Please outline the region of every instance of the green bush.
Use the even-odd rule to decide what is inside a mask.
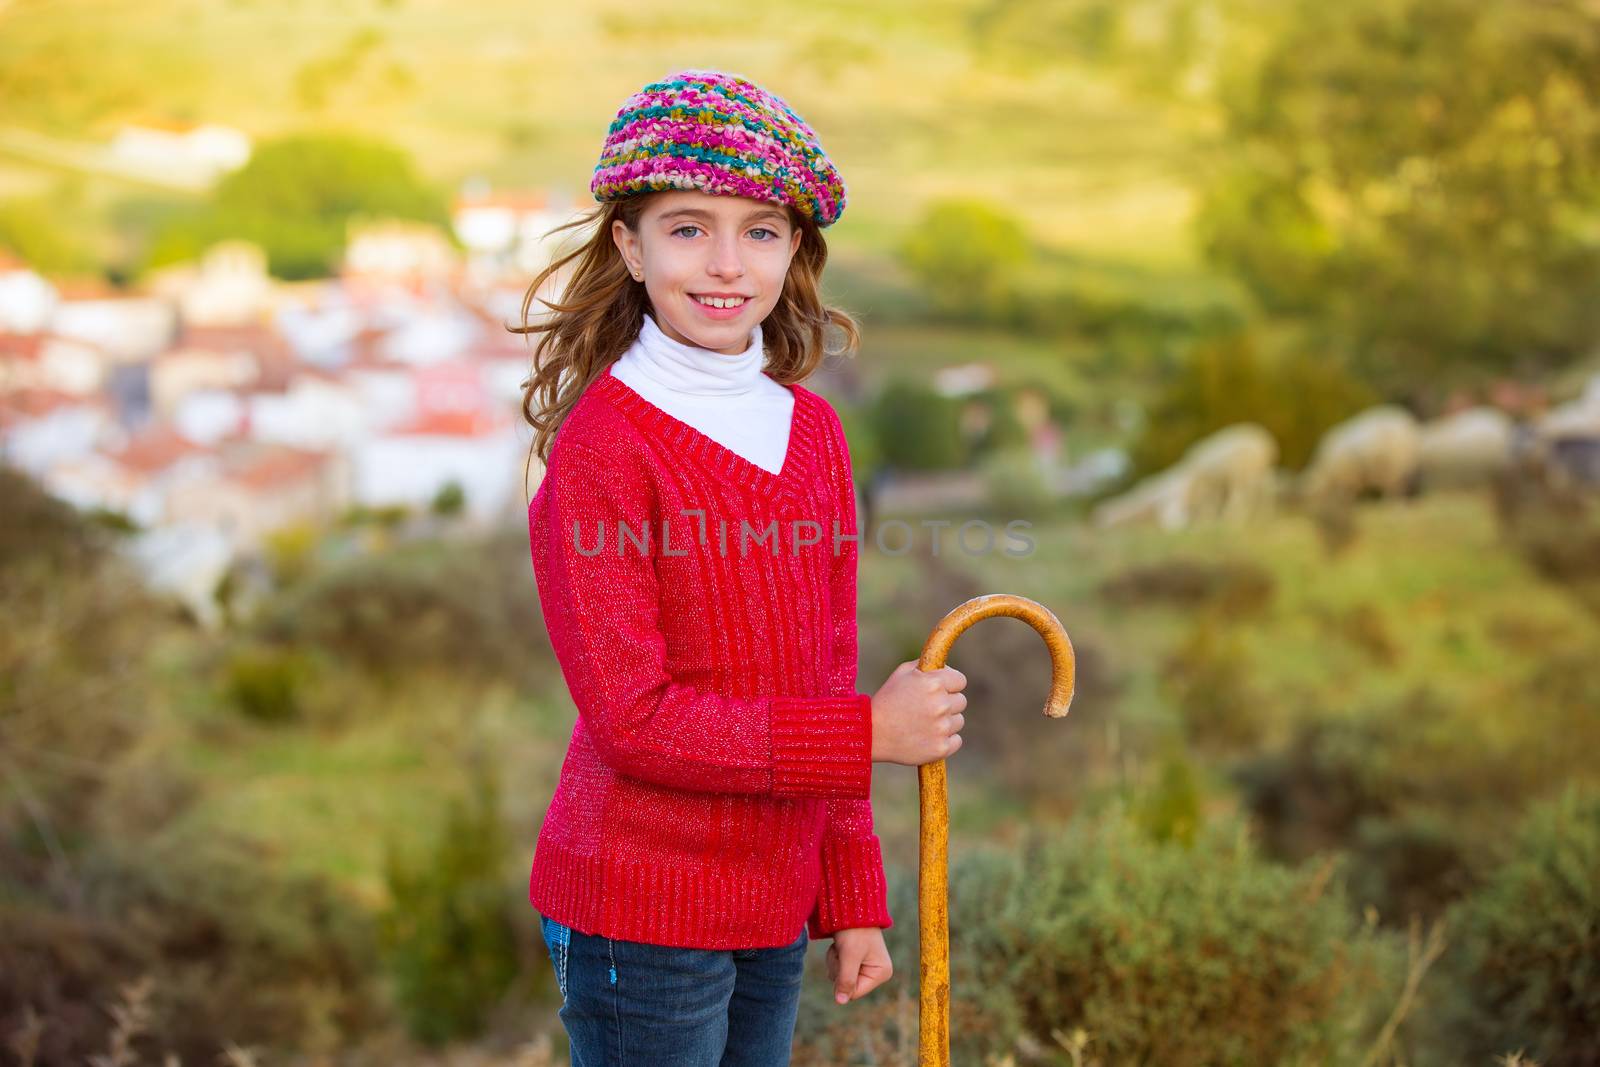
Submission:
[[[1235,620],[1258,616],[1271,606],[1276,593],[1276,581],[1271,571],[1257,563],[1246,560],[1226,560],[1213,562],[1202,559],[1171,558],[1163,561],[1126,568],[1101,583],[1097,591],[1100,597],[1111,603],[1132,607],[1151,606],[1171,606],[1184,612],[1205,611]]]
[[[1135,821],[1115,807],[1068,824],[1034,827],[1006,846],[952,841],[949,887],[952,1063],[1071,1063],[1063,1042],[1078,1027],[1088,1034],[1087,1062],[1109,1065],[1296,1064],[1359,1064],[1395,1000],[1402,952],[1387,936],[1354,917],[1329,865],[1289,868],[1260,859],[1242,826],[1230,819],[1198,828],[1192,845],[1153,841]],[[917,873],[890,864],[890,910],[897,924],[884,933],[896,971],[890,983],[841,1017],[822,980],[803,988],[795,1065],[916,1063],[918,962]]]
[[[932,204],[902,243],[899,252],[901,262],[929,293],[936,310],[949,317],[971,321],[1006,321],[1013,312],[1012,284],[1031,259],[1033,253],[1025,233],[1015,219],[977,200],[951,199]]]
[[[1114,813],[1102,821],[1075,823],[1064,832],[1036,828],[1007,853],[988,851],[962,859],[952,880],[952,990],[964,1019],[988,1022],[952,1032],[955,1062],[979,1063],[984,1052],[1009,1048],[1023,1031],[1049,1046],[1051,1031],[1084,1028],[1101,1062],[1175,1065],[1325,1063],[1346,1061],[1381,1007],[1370,999],[1392,961],[1377,936],[1354,919],[1328,869],[1291,869],[1261,860],[1237,823],[1208,824],[1197,831],[1193,846],[1152,840],[1132,822]]]
[[[1505,863],[1457,911],[1466,988],[1470,990],[1474,1008],[1461,1023],[1479,1058],[1520,1047],[1545,1067],[1575,1067],[1600,1063],[1600,789],[1573,783],[1557,797],[1533,807]]]
[[[1267,728],[1269,701],[1251,682],[1251,660],[1241,634],[1227,623],[1220,611],[1214,609],[1197,613],[1180,645],[1162,661],[1161,673],[1162,680],[1191,739],[1201,747],[1219,752],[1254,747]]]
[[[291,585],[305,580],[314,570],[316,557],[322,534],[316,523],[302,520],[290,523],[271,531],[265,538],[264,553],[274,579],[282,585]]]
[[[458,481],[452,479],[440,488],[431,502],[430,509],[433,514],[443,516],[453,516],[461,514],[465,507],[466,499],[464,489]]]
[[[967,459],[959,424],[959,404],[920,383],[898,378],[885,387],[874,408],[873,436],[879,444],[882,458],[893,466],[910,470],[939,470],[961,467]]]
[[[1195,344],[1150,407],[1144,433],[1132,451],[1134,477],[1162,469],[1179,459],[1192,444],[1215,431],[1239,422],[1255,421],[1267,429],[1279,446],[1278,465],[1295,470],[1306,465],[1325,430],[1376,400],[1374,393],[1346,372],[1338,359],[1309,352],[1295,342],[1286,342],[1269,354],[1255,333],[1238,332]]]
[[[1010,389],[990,388],[973,395],[970,401],[984,405],[991,416],[988,425],[982,434],[973,444],[975,454],[985,455],[1028,446],[1028,434],[1017,415],[1015,393]],[[1057,414],[1055,408],[1068,406],[1051,396],[1052,415]]]
[[[1192,845],[1203,823],[1202,795],[1194,766],[1180,751],[1171,751],[1162,757],[1154,781],[1148,789],[1138,797],[1132,809],[1135,822],[1150,840],[1160,842],[1175,841],[1185,845]]]
[[[1011,447],[988,455],[980,464],[990,505],[1008,518],[1032,519],[1053,508],[1055,498],[1041,471],[1039,463],[1031,450],[1025,447]]]
[[[380,555],[359,557],[326,567],[261,608],[258,625],[262,639],[309,649],[393,685],[420,668],[441,667],[460,677],[528,679],[542,658],[529,653],[544,643],[533,576],[527,565],[526,537],[509,530],[475,547],[419,542]]]
[[[229,704],[248,718],[271,723],[297,721],[302,718],[304,693],[314,674],[314,667],[308,655],[296,649],[265,646],[248,646],[234,650],[227,658],[223,668],[223,690]]]
[[[1311,715],[1296,723],[1283,745],[1260,753],[1231,770],[1247,807],[1258,819],[1269,854],[1294,862],[1329,849],[1349,852],[1351,894],[1359,903],[1375,905],[1384,921],[1404,922],[1412,912],[1435,916],[1471,884],[1472,874],[1487,861],[1486,843],[1509,826],[1508,818],[1544,789],[1549,779],[1520,755],[1522,741],[1504,738],[1493,726],[1490,708],[1462,703],[1423,686],[1373,705]]]
[[[139,1045],[154,1055],[169,1052],[184,1063],[214,1062],[225,1043],[295,1049],[316,1058],[363,1039],[388,1024],[372,975],[376,960],[375,930],[365,908],[324,878],[274,870],[260,842],[242,834],[188,833],[177,823],[166,833],[100,837],[78,854],[75,864],[87,901],[76,908],[0,907],[0,943],[6,947],[6,988],[14,1003],[39,1005],[46,1014],[49,1054],[38,1063],[86,1063],[105,1050],[116,1021],[108,1015],[122,984],[148,975],[152,983],[149,1043]]]
[[[484,773],[469,802],[452,801],[441,830],[421,853],[411,858],[392,846],[386,859],[386,875],[391,901],[381,924],[383,945],[398,1004],[413,1037],[431,1044],[478,1035],[499,997],[504,994],[517,974],[517,938],[502,873],[507,847],[498,809],[498,788],[493,777]]]

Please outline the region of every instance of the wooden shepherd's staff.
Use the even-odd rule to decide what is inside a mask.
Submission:
[[[920,834],[919,869],[920,997],[919,1067],[949,1067],[948,814],[946,760],[919,765]],[[949,650],[958,636],[978,620],[998,615],[1018,618],[1032,625],[1044,639],[1052,660],[1052,683],[1043,714],[1056,719],[1066,715],[1074,692],[1075,657],[1068,635],[1054,614],[1035,601],[1013,594],[990,594],[976,597],[951,610],[937,625],[926,642],[919,661],[919,669],[929,671],[944,667]]]

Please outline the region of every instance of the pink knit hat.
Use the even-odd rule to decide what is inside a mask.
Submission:
[[[845,189],[837,170],[824,153],[814,131],[779,98],[745,78],[725,72],[690,69],[650,83],[627,99],[611,124],[590,187],[597,201],[608,202],[658,190],[680,189],[739,196],[790,205],[823,228],[838,220],[845,205]]]

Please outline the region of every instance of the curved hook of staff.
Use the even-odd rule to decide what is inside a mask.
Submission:
[[[920,845],[919,852],[919,934],[920,938],[919,1067],[949,1067],[948,821],[946,761],[941,760],[919,766]],[[979,620],[997,616],[1018,618],[1035,628],[1045,641],[1052,663],[1052,684],[1042,713],[1050,719],[1067,715],[1075,689],[1075,654],[1065,629],[1053,613],[1036,601],[1013,594],[987,594],[970,599],[947,614],[930,634],[919,661],[919,670],[934,670],[944,666],[951,646],[959,635]]]

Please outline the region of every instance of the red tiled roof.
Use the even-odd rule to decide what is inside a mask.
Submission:
[[[87,397],[65,391],[47,388],[23,388],[0,394],[0,423],[9,425],[19,421],[41,417],[59,408],[70,406],[82,406],[89,405],[103,408],[105,404],[103,399],[96,397]]]
[[[488,411],[439,411],[424,414],[389,431],[394,436],[431,436],[476,437],[491,435],[498,429],[501,421]]]
[[[273,446],[252,456],[227,471],[225,477],[250,489],[268,489],[312,477],[330,459],[330,452],[297,449],[287,446]]]
[[[186,456],[208,451],[205,447],[185,437],[169,426],[159,425],[142,431],[111,457],[125,468],[150,473],[164,469]]]
[[[37,332],[24,334],[0,330],[0,358],[32,361],[37,359],[40,353],[45,335]]]

